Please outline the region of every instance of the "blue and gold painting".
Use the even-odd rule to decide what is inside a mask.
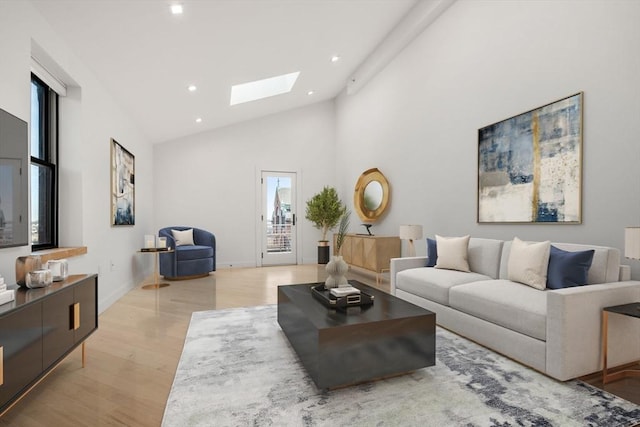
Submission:
[[[569,97],[480,129],[478,133],[478,223],[484,223],[581,223],[582,94],[579,93]]]

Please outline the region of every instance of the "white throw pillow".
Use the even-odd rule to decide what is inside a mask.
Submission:
[[[470,236],[468,235],[461,237],[443,237],[436,234],[437,250],[438,256],[435,268],[455,270],[466,272],[470,272],[468,261],[468,247]]]
[[[515,236],[510,251],[507,273],[508,279],[517,282],[533,287],[537,289],[544,290],[546,286],[548,265],[550,253],[550,241],[546,241],[533,243],[526,243]]]
[[[174,239],[176,240],[176,246],[195,245],[193,238],[193,229],[187,229],[182,231],[173,229],[171,231]]]

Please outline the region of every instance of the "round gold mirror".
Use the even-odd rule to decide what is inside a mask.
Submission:
[[[375,167],[364,172],[359,178],[355,186],[354,199],[354,205],[357,213],[363,221],[372,222],[376,221],[384,212],[388,204],[389,198],[389,185],[387,180],[383,174]]]

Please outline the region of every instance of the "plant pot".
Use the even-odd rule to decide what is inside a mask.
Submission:
[[[318,244],[318,264],[326,264],[329,262],[330,256],[330,251],[329,242],[327,241],[319,241]]]

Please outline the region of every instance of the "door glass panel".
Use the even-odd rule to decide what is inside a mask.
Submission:
[[[266,229],[267,243],[266,248],[268,253],[290,253],[292,250],[292,229],[293,219],[291,201],[292,193],[291,178],[287,177],[279,177],[269,176],[266,180],[267,191],[266,206],[267,217],[265,222],[267,230]]]

